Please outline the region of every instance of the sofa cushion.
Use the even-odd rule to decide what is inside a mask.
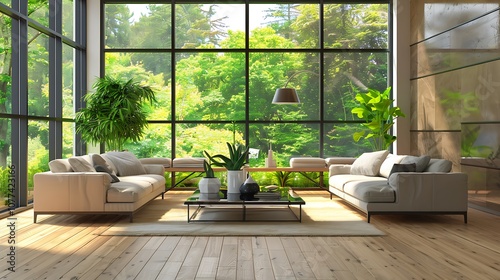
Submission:
[[[452,168],[452,164],[451,161],[444,159],[431,159],[428,165],[424,171],[425,172],[441,172],[448,173],[450,172]]]
[[[126,203],[135,202],[149,193],[151,193],[153,189],[151,183],[146,180],[141,180],[140,178],[136,178],[136,176],[129,176],[120,178],[120,182],[115,183],[111,185],[107,192],[107,202],[119,202]]]
[[[299,157],[295,158],[291,158],[289,162],[290,166],[290,167],[294,167],[298,168],[303,167],[326,167],[326,164],[325,159],[317,157]]]
[[[117,176],[128,176],[145,174],[146,172],[142,164],[136,156],[130,152],[106,152],[106,158],[110,160],[113,164],[116,169]]]
[[[430,161],[430,156],[425,155],[417,157],[418,156],[407,156],[402,159],[400,163],[403,164],[408,164],[415,163],[416,165],[416,172],[423,172],[426,168],[428,164]]]
[[[403,155],[399,155],[389,154],[383,162],[380,168],[379,175],[380,176],[387,178],[388,178],[391,172],[392,168],[394,164],[399,164],[405,156]]]
[[[68,159],[56,159],[49,162],[49,167],[51,172],[54,173],[73,172],[73,170],[70,164]]]
[[[72,157],[68,159],[69,162],[74,172],[96,172],[95,168],[92,165],[90,161],[90,156],[79,156],[75,157]]]
[[[389,153],[388,149],[387,150],[379,151],[374,152],[364,153],[353,162],[351,169],[351,174],[357,175],[376,176],[378,175],[381,166],[383,162],[386,158]]]
[[[362,175],[342,174],[338,174],[340,175],[331,176],[329,179],[329,185],[335,188],[343,191],[344,186],[348,183],[350,182],[369,181],[381,181],[385,183],[386,179],[382,177],[375,177]]]
[[[394,189],[387,184],[387,179],[380,177],[376,177],[377,179],[376,181],[373,177],[372,180],[360,181],[354,181],[346,183],[344,187],[344,192],[362,201],[370,203],[391,202],[395,202],[395,193]]]

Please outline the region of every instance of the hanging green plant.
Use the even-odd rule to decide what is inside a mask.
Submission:
[[[362,124],[366,129],[353,134],[353,139],[357,142],[364,138],[364,139],[369,140],[374,150],[385,150],[389,148],[391,144],[395,141],[397,137],[390,134],[393,125],[396,118],[406,116],[399,107],[392,107],[394,100],[390,98],[391,87],[388,87],[385,91],[381,92],[374,89],[368,89],[368,93],[357,93],[355,99],[359,102],[359,106],[352,109],[352,113],[356,114],[358,118],[365,120]]]
[[[76,123],[76,132],[81,134],[82,139],[93,144],[105,143],[107,149],[112,150],[122,150],[124,144],[127,140],[136,141],[140,140],[147,125],[147,115],[142,106],[145,101],[152,103],[156,101],[154,91],[148,86],[144,86],[132,80],[124,81],[108,76],[97,79],[93,86],[94,92],[90,93],[85,96],[86,106],[76,113],[75,121]]]

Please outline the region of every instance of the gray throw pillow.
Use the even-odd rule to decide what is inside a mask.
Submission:
[[[104,166],[100,165],[93,166],[97,172],[103,172],[108,173],[111,177],[112,178],[111,183],[120,182],[119,178],[114,174],[113,173],[111,170]]]
[[[393,173],[404,172],[415,172],[416,170],[416,164],[414,163],[410,163],[412,164],[394,164],[391,171],[389,176],[393,174]]]
[[[429,163],[430,159],[431,159],[430,156],[424,155],[419,157],[415,156],[407,156],[401,160],[400,164],[408,164],[415,163],[416,165],[416,172],[423,172],[426,168]]]

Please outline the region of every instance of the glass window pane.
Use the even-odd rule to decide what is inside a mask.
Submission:
[[[47,171],[49,170],[49,153],[48,149],[49,145],[49,137],[48,135],[49,125],[48,121],[36,121],[30,120],[28,123],[28,160],[28,199],[33,199],[33,178],[34,174]]]
[[[339,53],[333,53],[325,54],[324,64],[325,70],[325,83],[324,96],[325,120],[351,120],[355,119],[351,112],[356,103],[355,97],[356,91],[364,91],[368,88],[372,88],[381,91],[385,90],[388,84],[387,75],[388,54],[384,53],[352,53],[343,52]]]
[[[0,113],[12,113],[12,78],[10,73],[12,65],[11,32],[11,28],[1,28],[2,40],[0,40],[0,61],[4,62],[0,66]],[[12,19],[6,15],[0,14],[0,26],[12,27]],[[0,139],[7,139],[6,135],[0,134]],[[2,129],[0,133],[4,133],[6,132]]]
[[[254,4],[250,6],[250,29],[251,35],[250,44],[250,48],[319,48],[319,5],[315,4]]]
[[[0,211],[1,211],[8,207],[9,201],[6,199],[9,198],[9,194],[13,195],[12,185],[9,185],[9,178],[11,171],[18,172],[10,167],[12,166],[10,155],[12,151],[11,140],[10,142],[11,137],[10,136],[11,120],[4,118],[0,118],[0,177],[0,201],[2,202],[0,205]],[[16,165],[15,168],[19,168]]]
[[[320,84],[319,65],[318,55],[314,53],[297,53],[267,52],[263,53],[250,53],[250,120],[319,120],[319,88]],[[277,89],[286,87],[295,89],[300,99],[301,103],[297,105],[290,105],[272,104],[272,100]]]
[[[245,6],[242,4],[180,4],[176,6],[176,47],[185,49],[202,48],[244,48],[245,44],[244,38],[245,12]]]
[[[223,120],[236,121],[245,119],[245,69],[244,67],[245,57],[243,53],[199,53],[190,55],[182,54],[177,54],[176,87],[176,119],[181,120]]]
[[[347,49],[354,48],[371,49],[369,48],[383,49],[388,48],[388,16],[389,18],[388,4],[325,4],[324,8],[325,12],[324,17],[324,36],[325,48],[334,48]]]
[[[155,91],[155,95],[157,102],[153,104],[145,104],[149,109],[148,120],[171,120],[171,54],[167,53],[144,53],[140,52],[128,53],[111,53],[109,52],[105,54],[105,69],[106,75],[117,77],[124,80],[128,79],[132,79],[142,84],[150,86]]]
[[[63,60],[62,82],[63,82],[62,89],[63,87],[62,98],[63,96],[62,105],[63,118],[73,118],[75,114],[74,113],[74,79],[75,81],[74,72],[74,49],[67,45],[63,44],[62,54]]]
[[[372,152],[373,148],[368,141],[361,140],[360,142],[355,142],[353,139],[353,134],[363,129],[360,123],[345,123],[343,124],[324,124],[324,130],[325,132],[323,136],[324,146],[324,157],[357,157],[365,152]]]
[[[49,25],[49,1],[47,0],[39,0],[37,1],[27,1],[28,3],[28,14],[31,19],[36,21],[41,24],[48,27]],[[20,0],[15,0],[18,1]]]
[[[74,134],[75,126],[74,122],[63,122],[62,125],[63,133],[62,138],[63,136],[63,145],[62,158],[69,158],[73,156],[74,154],[74,148],[73,150],[74,144]]]
[[[11,7],[11,4],[12,0],[0,0],[0,4],[1,3],[9,7]]]
[[[171,5],[165,4],[105,4],[105,44],[107,48],[167,48],[171,46],[171,22],[170,18],[171,12]]]
[[[62,5],[63,5],[62,10],[62,35],[67,37],[71,39],[74,39],[74,17],[75,15],[74,0],[63,0]]]
[[[172,133],[170,124],[165,124],[161,123],[157,124],[150,124],[146,128],[143,135],[142,140],[134,143],[129,142],[124,145],[125,149],[133,153],[139,158],[160,157],[171,158],[171,137]]]
[[[284,123],[272,123],[268,124],[251,124],[250,129],[249,142],[251,148],[260,150],[261,154],[259,160],[251,160],[251,166],[264,166],[264,159],[267,155],[269,148],[272,144],[273,156],[277,163],[277,166],[289,166],[289,161],[292,157],[305,156],[312,156],[317,157],[320,155],[319,148],[319,124]]]
[[[204,157],[203,152],[205,149],[210,155],[221,154],[228,156],[227,142],[232,143],[234,142],[244,144],[244,125],[236,123],[228,123],[224,124],[176,124],[176,153],[175,157]]]
[[[29,40],[32,40],[28,47],[28,114],[38,116],[49,116],[49,103],[48,99],[49,93],[49,56],[48,49],[49,37],[30,27],[28,33]]]

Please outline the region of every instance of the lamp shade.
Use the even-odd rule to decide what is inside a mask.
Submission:
[[[275,93],[274,97],[272,101],[273,104],[296,104],[300,103],[300,101],[296,91],[294,88],[278,88]]]

